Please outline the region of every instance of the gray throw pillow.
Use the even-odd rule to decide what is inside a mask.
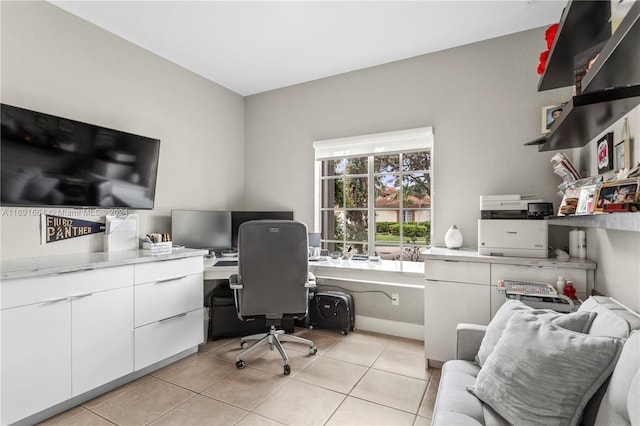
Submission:
[[[586,404],[600,386],[611,374],[621,351],[624,340],[620,338],[588,335],[567,330],[541,317],[526,313],[511,316],[500,339],[478,374],[475,386],[467,389],[512,424],[519,425],[577,425]]]
[[[567,314],[559,313],[549,309],[535,309],[517,300],[507,300],[500,308],[487,327],[486,331],[475,359],[477,365],[482,367],[487,358],[494,348],[501,336],[505,328],[508,321],[514,314],[524,312],[540,316],[555,323],[559,326],[572,331],[583,333],[587,333],[596,315],[596,312],[575,312]]]

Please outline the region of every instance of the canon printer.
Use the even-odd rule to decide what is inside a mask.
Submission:
[[[500,195],[480,196],[480,202],[481,218],[478,222],[478,253],[482,255],[542,258],[548,258],[548,222],[542,219],[553,214],[553,204],[541,200],[515,194],[508,195]]]

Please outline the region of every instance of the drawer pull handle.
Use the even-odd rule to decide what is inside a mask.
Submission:
[[[182,313],[177,315],[175,315],[161,320],[158,322],[163,322],[178,318],[183,317],[187,315],[187,313]]]
[[[55,303],[69,300],[71,298],[67,297],[61,297],[63,298],[59,298],[47,300],[42,303]]]
[[[185,274],[184,276],[182,276],[166,279],[157,281],[155,284],[167,283],[168,282],[175,281],[183,279],[187,277]]]
[[[87,297],[93,295],[93,293],[83,293],[85,294],[80,294],[68,297],[70,298],[68,299],[81,298]]]

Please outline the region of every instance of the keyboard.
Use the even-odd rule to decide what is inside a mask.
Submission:
[[[556,289],[549,284],[545,283],[534,282],[515,280],[508,280],[499,280],[497,285],[499,293],[519,294],[526,295],[546,295],[553,296],[557,295]]]
[[[236,260],[219,260],[213,265],[214,267],[219,266],[238,266],[238,261]]]

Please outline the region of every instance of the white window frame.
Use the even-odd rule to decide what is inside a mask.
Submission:
[[[429,126],[420,128],[389,132],[315,141],[313,145],[315,151],[314,182],[314,228],[315,232],[321,232],[322,214],[321,183],[322,161],[350,157],[360,157],[369,156],[369,169],[368,176],[371,181],[373,177],[373,156],[420,151],[429,151],[433,157],[433,128]],[[375,191],[368,191],[368,210],[370,223],[375,223],[374,205]],[[369,225],[367,242],[370,255],[375,249],[375,227]],[[401,225],[400,230],[400,247],[402,247],[403,238]],[[431,179],[431,192],[433,195],[433,179]],[[402,216],[398,223],[403,224]],[[402,212],[402,199],[400,207]]]

